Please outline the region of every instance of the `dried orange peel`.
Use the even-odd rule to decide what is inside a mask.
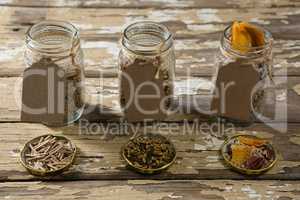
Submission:
[[[239,51],[243,53],[247,53],[251,47],[256,47],[263,46],[265,43],[264,32],[258,27],[254,25],[250,24],[246,22],[239,22],[235,21],[232,26],[232,30],[231,36],[232,34],[231,40],[232,46],[234,49]]]
[[[241,144],[243,144],[251,146],[259,147],[267,143],[266,142],[266,141],[261,139],[251,138],[249,137],[239,136],[238,139]]]
[[[238,166],[242,165],[250,156],[253,148],[249,146],[237,144],[233,144],[231,147],[232,151],[232,157],[231,162]]]

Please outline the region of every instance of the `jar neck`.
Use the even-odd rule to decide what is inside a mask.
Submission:
[[[61,21],[52,21],[43,21],[32,26],[28,31],[26,37],[26,47],[31,50],[39,53],[45,56],[61,56],[69,54],[76,51],[80,45],[79,38],[79,31],[71,24],[67,22]]]
[[[271,54],[272,50],[273,39],[271,34],[270,32],[266,30],[261,28],[261,29],[264,33],[265,44],[263,46],[253,47],[247,48],[247,52],[242,52],[238,50],[234,49],[231,40],[231,33],[232,25],[229,25],[224,31],[222,36],[221,41],[220,49],[223,55],[234,59],[257,59],[262,58]]]
[[[135,54],[144,55],[155,55],[160,54],[165,52],[172,47],[173,43],[172,35],[170,31],[169,31],[167,27],[161,24],[152,22],[138,22],[128,26],[123,33],[122,41],[122,45],[127,49]]]

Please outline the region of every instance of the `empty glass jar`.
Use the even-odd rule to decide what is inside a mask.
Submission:
[[[173,93],[173,85],[175,66],[175,59],[172,34],[167,27],[161,24],[153,22],[140,22],[129,25],[124,31],[121,42],[122,46],[119,56],[120,84],[120,101],[125,117],[129,121],[140,121],[144,119],[157,120],[162,120],[167,116],[167,112],[170,106]]]
[[[41,122],[51,125],[63,125],[74,122],[79,119],[83,112],[84,106],[84,91],[83,84],[84,74],[83,53],[80,46],[79,30],[70,23],[62,21],[43,21],[32,26],[27,33],[26,38],[25,61],[27,68],[38,67],[36,68],[44,69],[53,65],[57,66],[60,74],[58,74],[59,78],[64,81],[64,86],[62,86],[64,90],[63,97],[55,94],[50,94],[50,88],[52,83],[48,82],[48,106],[50,106],[50,102],[49,98],[58,98],[59,100],[54,99],[53,102],[62,104],[58,106],[54,105],[59,110],[53,110],[53,113],[50,113],[48,108],[45,114],[49,116],[52,114],[60,114],[62,117],[62,121],[46,120]],[[50,78],[48,74],[48,79],[50,82]],[[23,77],[27,79],[31,77]]]

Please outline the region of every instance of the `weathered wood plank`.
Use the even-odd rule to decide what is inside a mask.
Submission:
[[[199,39],[180,39],[175,41],[176,67],[176,76],[189,76],[193,77],[206,76],[211,76],[215,70],[215,56],[218,52],[219,41],[211,40],[202,41]],[[116,77],[118,72],[118,54],[120,47],[119,43],[115,40],[111,41],[103,40],[91,40],[87,39],[82,41],[82,46],[85,56],[85,72],[87,77],[97,77],[101,76],[108,77]],[[0,39],[1,48],[0,51],[0,77],[10,77],[21,76],[25,67],[24,58],[24,44],[23,37],[19,36],[6,36]],[[274,75],[276,76],[293,75],[291,76],[300,75],[300,40],[277,40],[274,45]]]
[[[66,20],[75,24],[81,31],[81,35],[83,42],[83,47],[85,54],[86,72],[88,76],[95,76],[100,73],[104,73],[107,76],[115,76],[117,72],[117,64],[119,48],[118,42],[122,30],[129,24],[135,21],[144,20],[151,20],[164,23],[168,26],[175,35],[176,40],[175,45],[177,60],[177,66],[176,71],[178,75],[188,74],[187,69],[192,71],[192,76],[211,76],[214,66],[214,56],[217,51],[222,30],[233,20],[243,20],[252,21],[264,26],[272,32],[275,38],[274,51],[275,59],[274,57],[275,74],[282,75],[300,75],[300,47],[299,32],[300,28],[298,23],[300,14],[299,9],[295,8],[282,8],[232,9],[165,9],[161,10],[153,9],[88,9],[66,8],[31,8],[9,7],[1,7],[1,13],[2,17],[0,21],[0,76],[20,76],[24,68],[23,56],[24,46],[24,36],[29,26],[41,20],[50,19]]]
[[[212,84],[209,78],[193,78],[177,77],[175,84],[175,94],[173,107],[178,110],[168,117],[167,121],[182,121],[183,119],[187,119],[191,120],[200,118],[205,120],[209,119],[207,115],[210,110],[210,102],[211,96],[209,93],[212,88]],[[118,80],[115,78],[105,78],[101,79],[95,78],[86,78],[87,100],[88,107],[84,117],[91,121],[120,120],[121,113],[118,98]],[[299,89],[295,90],[294,88],[299,88],[300,81],[298,77],[288,77],[287,81],[284,77],[275,77],[276,88],[274,96],[268,93],[267,97],[263,105],[263,114],[271,119],[266,120],[271,121],[283,122],[287,121],[292,122],[299,122],[300,109],[299,105],[300,95]],[[20,121],[21,92],[22,88],[22,77],[12,77],[8,78],[0,78],[0,84],[1,96],[4,97],[0,99],[0,121]],[[285,115],[285,105],[287,110]]]
[[[1,7],[1,11],[3,15],[1,21],[1,25],[5,25],[0,32],[6,32],[14,28],[15,32],[21,33],[31,25],[45,19],[53,19],[70,21],[82,30],[82,38],[87,36],[97,38],[119,38],[122,31],[127,25],[136,21],[146,20],[150,20],[166,24],[175,35],[176,38],[196,38],[203,39],[209,37],[211,39],[219,39],[220,33],[226,26],[234,20],[243,20],[257,23],[269,29],[273,34],[276,39],[299,39],[298,35],[299,31],[299,25],[297,21],[299,18],[299,9],[290,7],[284,8],[260,8],[238,9],[154,9],[150,8],[144,9],[95,9],[65,8],[38,8],[16,7]]]
[[[4,199],[8,199],[23,200],[25,195],[33,199],[41,199],[41,197],[51,200],[62,199],[74,200],[77,199],[92,199],[115,200],[123,199],[124,200],[140,199],[153,200],[167,199],[190,200],[218,200],[237,199],[244,200],[249,199],[280,200],[298,200],[300,183],[299,181],[234,181],[228,180],[220,181],[216,180],[212,181],[189,181],[185,180],[173,181],[163,181],[159,182],[151,180],[130,180],[128,181],[101,181],[67,182],[16,182],[10,183],[8,182],[0,183],[0,196]]]
[[[178,124],[174,123],[170,126],[164,123],[144,126],[137,126],[130,125],[127,131],[120,131],[120,129],[116,128],[117,124],[97,124],[89,125],[88,129],[82,125],[80,129],[78,125],[61,128],[49,128],[43,125],[36,124],[14,123],[0,123],[0,181],[33,180],[39,180],[39,178],[31,176],[19,163],[19,153],[25,142],[31,138],[47,133],[58,134],[62,133],[73,141],[80,150],[75,163],[70,170],[61,175],[49,179],[54,180],[110,180],[149,179],[149,176],[144,176],[133,172],[127,169],[125,163],[120,157],[120,149],[133,134],[142,133],[146,130],[162,134],[171,139],[175,145],[177,150],[177,159],[174,165],[166,171],[160,174],[151,176],[151,179],[165,180],[166,179],[238,179],[273,179],[300,180],[300,157],[299,152],[300,148],[299,137],[300,124],[289,124],[287,131],[282,133],[261,124],[256,124],[248,128],[235,127],[232,131],[227,130],[229,135],[235,133],[235,130],[242,130],[246,133],[257,135],[270,140],[278,150],[279,154],[279,160],[275,167],[263,175],[256,177],[246,177],[232,171],[223,164],[218,151],[223,140],[212,136],[211,133],[216,134],[215,132],[207,132],[207,129],[197,128],[193,129],[189,124]],[[92,131],[92,126],[95,130],[99,126],[99,131]]]
[[[127,0],[111,1],[107,0],[103,1],[87,0],[71,0],[73,1],[65,0],[42,0],[38,1],[32,0],[1,0],[0,5],[12,6],[29,7],[73,7],[96,8],[101,8],[105,7],[109,8],[113,7],[132,8],[146,8],[150,7],[157,8],[232,8],[232,7],[236,8],[255,7],[255,8],[262,7],[286,7],[288,6],[295,7],[300,5],[299,1],[285,0],[278,1],[272,0],[268,0],[262,1],[256,0],[252,1],[234,0],[229,0],[224,3],[217,0],[209,0],[211,1],[203,0],[186,0],[182,1],[176,0]]]

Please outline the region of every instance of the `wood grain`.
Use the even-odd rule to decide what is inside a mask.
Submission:
[[[285,0],[278,1],[270,0],[261,1],[257,0],[250,1],[238,0],[230,0],[225,3],[215,0],[205,1],[207,0],[184,0],[186,1],[175,0],[126,0],[110,1],[80,0],[65,1],[55,0],[41,0],[37,1],[33,0],[1,0],[0,5],[12,6],[33,7],[66,7],[101,8],[106,7],[113,8],[111,7],[119,8],[117,7],[136,8],[143,8],[147,7],[160,8],[230,8],[234,7],[234,8],[257,7],[255,8],[264,7],[288,7],[286,6],[295,7],[300,5],[299,1]]]
[[[299,181],[237,181],[225,180],[220,181],[216,180],[212,181],[190,181],[186,180],[172,181],[163,181],[159,182],[151,180],[134,181],[131,180],[127,181],[92,181],[70,182],[28,182],[0,183],[0,196],[4,199],[24,200],[24,196],[33,199],[42,199],[46,198],[50,200],[65,199],[71,200],[80,199],[101,199],[105,200],[134,199],[157,200],[163,199],[194,200],[227,200],[233,198],[243,200],[249,199],[280,200],[298,200],[300,183]]]
[[[259,24],[270,30],[276,39],[296,40],[299,39],[298,34],[299,33],[297,19],[299,19],[299,9],[295,7],[273,8],[255,8],[235,9],[231,8],[225,9],[157,9],[150,8],[142,9],[111,9],[107,8],[99,9],[87,8],[89,9],[75,8],[43,8],[21,7],[8,7],[4,6],[0,8],[4,17],[1,20],[2,29],[1,32],[10,31],[14,28],[15,34],[23,32],[31,25],[40,21],[48,19],[65,20],[71,22],[82,30],[82,37],[84,38],[88,36],[94,38],[119,38],[124,28],[128,25],[136,21],[147,20],[163,23],[168,26],[176,38],[211,39],[219,39],[220,35],[224,28],[234,20],[239,20],[248,21]]]
[[[300,79],[300,23],[299,0],[255,0],[251,1],[239,0],[220,1],[216,0],[120,0],[116,1],[74,0],[0,0],[0,147],[0,199],[105,199],[109,200],[126,199],[240,199],[294,200],[299,199],[300,175]],[[85,54],[86,76],[86,87],[89,95],[87,102],[89,106],[82,120],[77,124],[61,128],[53,128],[38,124],[20,123],[20,99],[22,83],[22,73],[25,67],[23,59],[25,33],[31,25],[45,19],[68,20],[80,29],[83,50]],[[205,114],[209,109],[209,99],[210,79],[215,68],[214,56],[218,50],[220,37],[224,28],[234,20],[241,20],[256,23],[270,30],[274,37],[274,71],[276,86],[276,95],[265,99],[263,110],[266,116],[274,116],[274,104],[279,108],[276,119],[265,123],[258,122],[249,127],[227,124],[218,129],[219,122]],[[175,104],[181,111],[170,116],[165,122],[129,125],[129,131],[124,130],[117,98],[118,94],[117,69],[118,53],[120,48],[119,41],[123,29],[131,23],[142,20],[150,20],[166,24],[174,34],[177,63],[176,68],[176,91]],[[32,138],[46,133],[63,134],[72,140],[79,149],[76,161],[70,169],[59,176],[48,178],[41,178],[30,175],[19,163],[19,153],[26,141]],[[229,169],[219,155],[219,149],[223,141],[222,137],[216,138],[225,132],[230,135],[240,132],[256,135],[270,140],[278,151],[279,161],[269,172],[257,177],[243,176]],[[123,144],[136,133],[141,133],[145,131],[164,134],[175,144],[178,157],[174,165],[160,175],[144,176],[130,171],[120,156],[120,150]],[[188,122],[194,121],[200,124],[196,126]],[[287,117],[283,110],[287,104]],[[192,107],[187,114],[187,104]]]
[[[124,28],[131,23],[142,20],[150,20],[163,23],[168,26],[175,36],[175,45],[177,62],[176,71],[178,75],[201,76],[211,76],[215,66],[214,57],[218,51],[219,41],[223,30],[228,24],[234,20],[242,20],[251,21],[259,24],[270,30],[275,38],[274,51],[274,66],[276,75],[300,75],[300,57],[299,22],[299,8],[284,8],[226,9],[162,9],[162,10],[150,8],[144,9],[103,9],[55,8],[0,7],[3,18],[0,21],[0,76],[20,76],[25,67],[23,58],[25,34],[29,27],[33,24],[46,19],[54,19],[70,21],[81,30],[82,45],[85,55],[86,73],[88,77],[94,77],[102,74],[107,77],[116,76],[117,72],[118,55],[120,47],[119,43],[119,39]]]
[[[234,179],[238,180],[251,179],[272,179],[299,180],[300,168],[300,157],[299,152],[300,148],[299,137],[300,124],[289,124],[286,132],[279,132],[265,125],[260,124],[256,124],[248,128],[238,127],[233,128],[227,124],[227,127],[223,129],[230,135],[235,134],[237,130],[244,133],[253,134],[265,138],[271,141],[279,152],[279,160],[274,168],[262,175],[257,177],[244,176],[232,171],[224,165],[218,151],[223,141],[211,135],[220,135],[221,131],[212,132],[200,126],[193,129],[192,124],[179,124],[175,123],[169,124],[164,123],[143,125],[144,124],[128,125],[128,129],[120,130],[119,123],[84,124],[82,121],[81,126],[77,125],[61,128],[49,128],[43,125],[37,124],[15,123],[0,123],[0,181],[49,180],[117,180],[140,179],[149,179],[149,176],[144,176],[131,171],[126,168],[126,163],[121,159],[120,154],[121,147],[125,144],[128,139],[135,134],[143,133],[145,131],[158,133],[166,136],[173,142],[177,150],[177,159],[174,165],[166,171],[160,174],[152,175],[151,179],[163,180],[168,179],[176,180],[185,179]],[[19,153],[24,144],[31,138],[48,133],[57,134],[63,134],[73,141],[80,150],[75,163],[70,170],[58,176],[47,178],[42,178],[31,176],[19,162]]]

